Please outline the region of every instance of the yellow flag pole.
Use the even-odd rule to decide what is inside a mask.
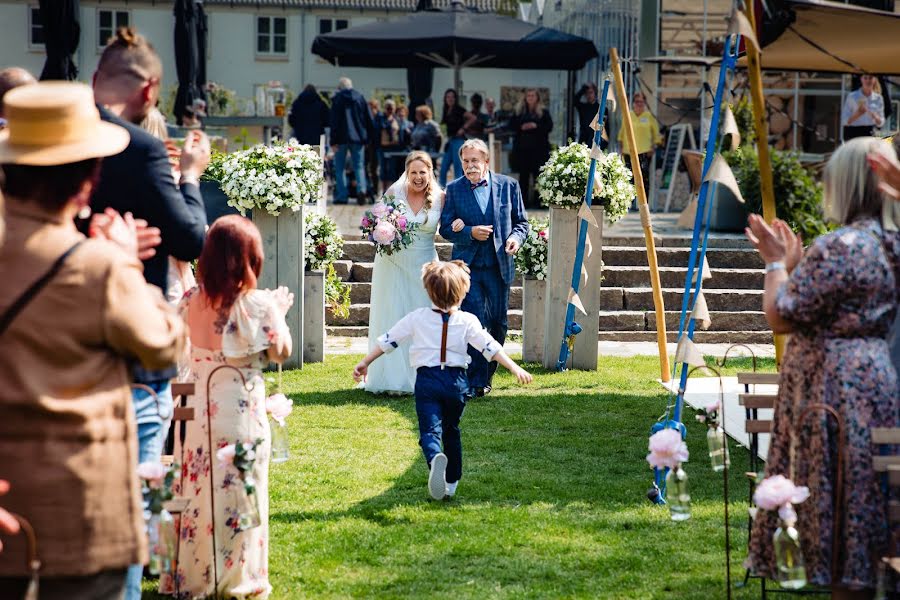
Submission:
[[[763,217],[767,223],[772,223],[776,216],[774,197],[774,187],[768,141],[768,129],[767,114],[765,108],[759,49],[745,38],[748,70],[759,160],[760,182],[762,199]],[[785,335],[774,334],[777,367],[780,368],[782,358],[784,354]],[[745,3],[745,14],[749,23],[755,32],[756,27],[752,0]]]
[[[621,71],[617,49],[613,46],[610,50],[611,62],[619,104],[622,108],[623,124],[627,139],[641,219],[645,237],[655,311],[661,376],[662,382],[669,382],[671,376],[667,346],[665,312],[650,214],[638,155],[636,151],[636,143],[628,100]]]

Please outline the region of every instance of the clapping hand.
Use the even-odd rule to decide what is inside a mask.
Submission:
[[[124,218],[112,208],[108,208],[102,213],[93,214],[89,227],[89,233],[92,238],[104,239],[114,243],[127,253],[143,260],[156,254],[154,248],[161,240],[159,229],[147,227],[146,221],[142,221],[142,229],[143,233],[139,238],[137,222],[130,213],[126,213]]]
[[[537,124],[533,122],[528,122],[523,124],[522,124],[520,129],[523,131],[527,131],[532,130],[537,128]]]
[[[184,146],[180,156],[179,163],[180,169],[182,174],[199,178],[209,164],[211,153],[210,141],[207,135],[202,131],[196,130],[188,133],[185,139]]]
[[[879,189],[884,193],[895,200],[900,200],[900,162],[893,160],[887,156],[879,153],[872,153],[868,155],[868,161],[870,166],[880,180]]]
[[[749,227],[745,229],[746,236],[758,251],[763,260],[767,263],[778,262],[784,262],[787,272],[791,272],[802,256],[803,248],[801,238],[794,233],[784,221],[777,219],[770,225],[766,224],[761,216],[752,213],[748,220]]]
[[[287,287],[281,286],[272,292],[272,297],[276,306],[282,313],[286,315],[288,311],[294,303],[294,294],[289,291]]]

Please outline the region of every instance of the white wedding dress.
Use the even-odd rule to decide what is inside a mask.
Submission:
[[[392,255],[376,254],[373,271],[370,302],[368,347],[370,352],[375,346],[377,338],[386,332],[403,317],[412,311],[432,304],[421,282],[421,270],[423,265],[437,258],[434,240],[440,221],[442,206],[442,195],[439,191],[433,194],[431,209],[422,208],[418,213],[413,213],[407,204],[405,175],[386,192],[387,196],[393,195],[396,202],[402,205],[402,209],[408,221],[418,223],[419,227],[413,234],[413,243]],[[397,351],[382,356],[370,365],[364,389],[374,393],[413,394],[416,375],[409,362],[409,347],[408,342],[401,345]]]

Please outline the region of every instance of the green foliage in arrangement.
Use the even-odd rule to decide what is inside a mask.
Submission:
[[[339,278],[333,265],[334,261],[339,259],[343,252],[344,238],[339,234],[336,222],[329,216],[310,211],[305,215],[304,252],[305,270],[325,270],[325,297],[326,305],[336,317],[343,318],[349,317],[350,295],[350,285],[344,282]]]

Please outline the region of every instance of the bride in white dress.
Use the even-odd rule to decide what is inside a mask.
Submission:
[[[389,188],[385,195],[394,197],[409,222],[419,223],[419,227],[413,234],[413,243],[392,255],[376,254],[372,279],[369,321],[369,351],[374,348],[378,336],[386,332],[399,320],[415,309],[432,306],[422,284],[421,271],[423,265],[437,258],[434,240],[439,225],[443,201],[443,193],[436,182],[431,157],[426,152],[414,151],[407,155],[405,171],[401,178]],[[364,389],[372,393],[413,394],[416,374],[409,364],[409,348],[407,343],[400,346],[399,350],[384,356],[370,366]]]

